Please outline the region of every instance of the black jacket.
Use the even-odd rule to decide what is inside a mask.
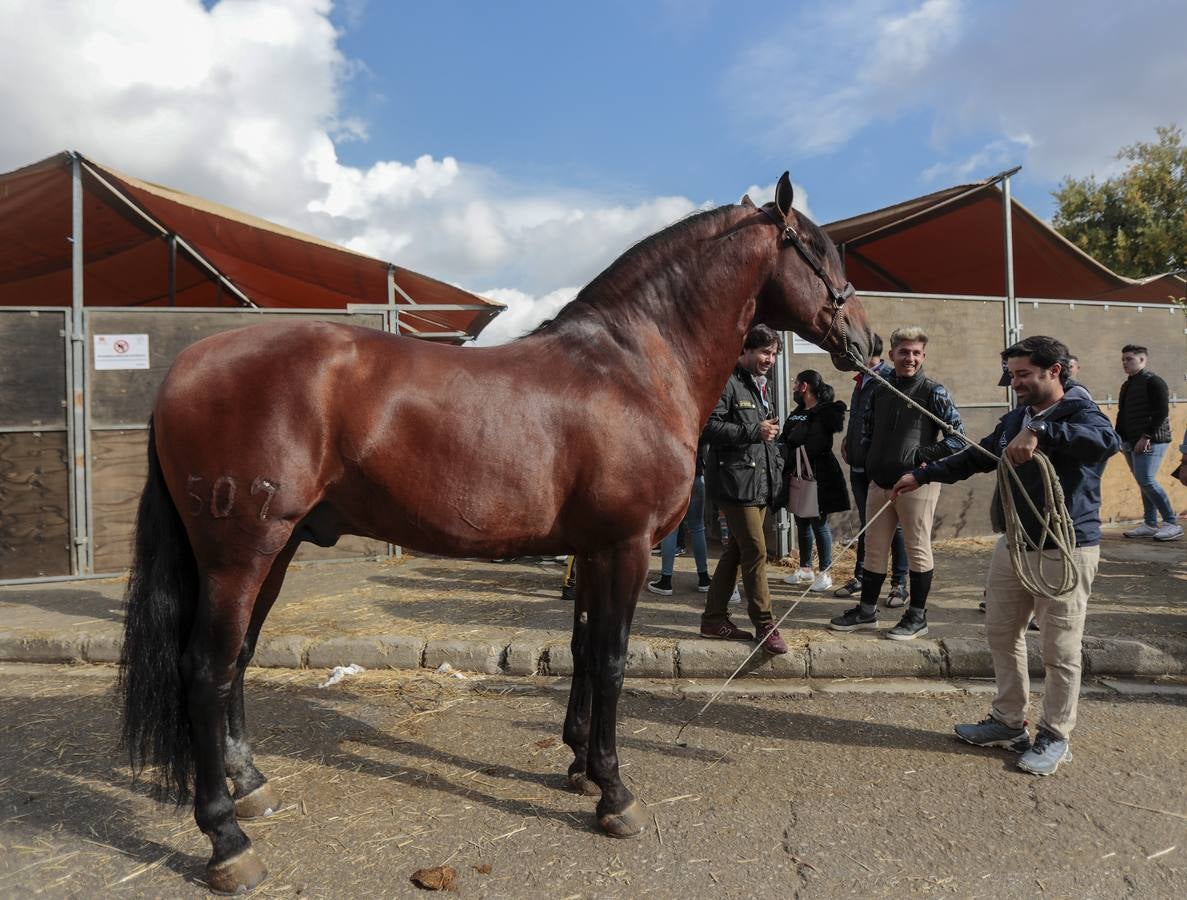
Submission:
[[[782,482],[783,458],[779,444],[762,440],[760,425],[769,414],[764,414],[761,396],[753,378],[747,370],[736,366],[700,437],[710,446],[705,466],[706,488],[709,496],[716,501],[752,506],[768,506],[775,497]]]
[[[849,510],[850,502],[843,472],[832,451],[833,436],[843,430],[847,405],[840,401],[833,401],[806,409],[799,405],[789,416],[780,437],[784,450],[784,466],[785,478],[794,473],[796,468],[796,447],[804,446],[816,479],[820,511],[822,515]]]
[[[946,435],[935,422],[912,407],[881,383],[877,382],[863,426],[862,445],[865,451],[864,468],[869,479],[884,489],[891,489],[900,476],[922,463],[935,461],[958,451],[965,445],[956,435]],[[944,386],[930,379],[921,371],[905,379],[892,374],[886,381],[962,434],[963,428],[958,411]]]
[[[1131,445],[1144,436],[1149,437],[1153,443],[1169,443],[1172,439],[1169,423],[1168,387],[1165,381],[1147,368],[1129,376],[1122,385],[1119,394],[1116,430],[1123,441]]]
[[[1087,400],[1066,398],[1043,416],[1046,430],[1039,436],[1038,449],[1050,458],[1064,492],[1066,503],[1074,524],[1077,546],[1092,546],[1100,543],[1100,481],[1107,459],[1119,450],[1119,440],[1109,421],[1096,404]],[[914,470],[915,479],[923,484],[933,481],[955,483],[976,473],[994,471],[996,463],[971,446],[959,453]],[[1021,430],[1027,408],[1020,407],[1004,415],[993,432],[979,443],[998,458],[1006,446]],[[1017,472],[1036,507],[1042,510],[1043,494],[1037,465],[1033,461],[1017,467]],[[1015,504],[1026,532],[1036,544],[1042,530],[1020,495]],[[1003,531],[1000,501],[995,492],[993,504],[993,525],[996,531]]]
[[[875,390],[880,383],[871,376],[861,372],[853,390],[849,410],[849,423],[844,439],[847,463],[852,468],[860,471],[864,469],[866,453],[861,441],[862,431]],[[873,370],[882,377],[889,379],[893,373],[893,367],[883,359]]]

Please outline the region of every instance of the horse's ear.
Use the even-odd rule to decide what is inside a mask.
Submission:
[[[776,187],[775,198],[776,207],[784,220],[791,216],[794,193],[791,181],[789,176],[789,172],[785,171],[779,179]]]
[[[740,201],[740,205],[751,208],[756,208],[756,206],[749,196],[748,194],[744,194]]]

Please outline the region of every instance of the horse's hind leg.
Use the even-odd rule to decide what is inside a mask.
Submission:
[[[246,724],[244,694],[244,678],[246,668],[253,656],[262,626],[280,592],[288,566],[299,544],[295,540],[277,556],[256,600],[247,633],[237,663],[237,670],[228,702],[225,747],[226,776],[233,782],[233,796],[236,814],[239,819],[249,819],[268,815],[281,808],[281,796],[254,764]]]
[[[643,811],[620,777],[616,745],[617,706],[624,678],[629,632],[638,595],[643,586],[649,562],[649,542],[641,538],[621,545],[601,556],[592,568],[597,574],[590,587],[590,643],[589,657],[593,690],[588,773],[601,790],[601,798],[597,806],[598,825],[608,834],[617,837],[634,836],[642,831],[645,820]]]
[[[237,822],[234,804],[227,787],[225,749],[228,704],[239,669],[239,661],[251,618],[253,604],[268,571],[268,560],[256,560],[251,563],[204,573],[199,604],[189,642],[182,658],[182,670],[188,694],[188,708],[195,758],[195,822],[212,843],[212,855],[207,867],[207,880],[214,891],[229,893],[252,889],[266,877],[267,870],[251,848],[251,843]]]
[[[579,563],[574,610],[574,621],[571,645],[573,668],[567,712],[563,730],[563,740],[574,752],[574,760],[568,771],[569,785],[575,790],[590,796],[597,796],[601,789],[587,777],[592,693],[589,666],[589,625],[590,587],[596,579],[580,576],[585,563]]]

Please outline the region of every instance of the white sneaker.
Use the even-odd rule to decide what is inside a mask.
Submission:
[[[1143,523],[1133,529],[1122,533],[1126,538],[1133,538],[1152,537],[1160,530],[1156,527]]]
[[[815,573],[813,569],[809,567],[802,567],[794,572],[784,577],[783,581],[788,584],[795,585],[808,583],[813,581],[815,577]]]
[[[730,604],[740,605],[742,602],[742,598],[739,587],[736,584],[729,600]]]
[[[1154,539],[1160,541],[1168,541],[1180,539],[1184,532],[1182,526],[1172,522],[1173,523],[1164,523],[1153,535]]]
[[[828,591],[832,587],[833,583],[830,575],[825,572],[821,572],[811,584],[810,591],[819,593]]]

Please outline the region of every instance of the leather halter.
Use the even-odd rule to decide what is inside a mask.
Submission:
[[[848,299],[854,296],[856,292],[851,282],[847,281],[842,289],[836,288],[826,276],[821,261],[810,251],[799,234],[789,222],[781,220],[772,212],[764,206],[760,210],[774,221],[781,230],[781,239],[791,243],[805,262],[825,287],[829,295],[833,310],[832,319],[822,341],[826,343],[840,320],[840,331],[843,339],[847,338],[847,329],[843,314],[843,306]]]

